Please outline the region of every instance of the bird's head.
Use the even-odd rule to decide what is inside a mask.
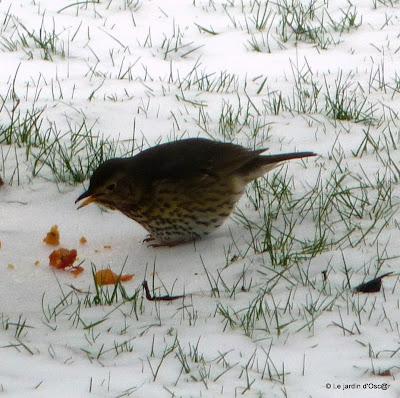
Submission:
[[[131,181],[131,176],[128,169],[128,159],[118,158],[108,160],[103,163],[94,171],[89,184],[89,188],[76,199],[75,203],[82,201],[79,205],[78,209],[95,202],[111,209],[119,209],[128,198],[132,202],[139,192],[133,192],[133,181]]]

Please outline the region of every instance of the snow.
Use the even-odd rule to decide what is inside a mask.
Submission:
[[[261,34],[250,23],[258,1],[102,0],[98,2],[3,0],[0,4],[0,174],[5,183],[0,189],[0,276],[0,390],[6,397],[218,397],[399,397],[399,312],[397,262],[400,221],[395,211],[400,202],[396,169],[399,159],[399,24],[400,12],[397,2],[353,0],[361,27],[332,35],[340,41],[324,50],[309,42],[291,39],[277,44],[278,11],[273,25],[270,52],[249,51],[248,39]],[[74,202],[89,182],[71,184],[58,180],[47,166],[33,177],[34,157],[26,158],[26,146],[4,142],[4,127],[10,124],[13,105],[22,113],[44,108],[39,133],[49,132],[50,142],[59,131],[63,143],[84,122],[93,135],[118,140],[129,149],[134,136],[134,150],[177,138],[203,136],[281,152],[312,150],[319,154],[318,158],[292,162],[270,174],[268,181],[284,176],[294,199],[300,199],[320,183],[325,189],[314,202],[306,202],[302,212],[287,205],[272,221],[275,236],[286,236],[289,216],[294,213],[294,234],[299,241],[316,236],[317,208],[337,180],[347,173],[346,186],[355,188],[347,198],[363,216],[348,215],[356,227],[344,241],[296,263],[293,256],[286,267],[273,264],[269,251],[254,251],[253,236],[240,220],[242,213],[259,234],[257,247],[262,247],[263,206],[257,210],[252,202],[254,184],[240,201],[235,215],[205,240],[169,248],[152,248],[143,243],[147,231],[121,214],[91,206],[77,211]],[[372,124],[334,120],[321,96],[312,112],[285,110],[272,114],[264,106],[271,93],[281,92],[286,102],[293,104],[294,86],[300,82],[309,91],[313,81],[332,90],[340,73],[354,73],[347,83],[376,107]],[[138,297],[130,301],[120,298],[111,304],[96,305],[91,266],[135,275],[134,281],[123,284],[128,295]],[[53,249],[41,241],[54,223],[60,228],[62,247],[76,248],[85,272],[78,277],[49,268],[48,257]],[[55,32],[56,50],[48,61],[30,37],[25,48],[17,37],[26,30]],[[348,278],[353,286],[390,270],[395,275],[384,279],[380,293],[355,295],[348,286]],[[195,67],[198,81],[203,73],[213,79],[226,72],[236,81],[226,90],[203,91],[192,72]],[[322,224],[332,222],[333,238],[346,235],[346,217],[339,219],[336,208],[328,208]],[[140,285],[145,278],[157,294],[187,295],[182,299],[168,302],[146,300]],[[338,19],[349,3],[342,1],[328,4],[332,17]],[[365,238],[378,210],[373,206],[377,197],[379,205],[389,204]],[[263,204],[275,212],[278,201],[270,191]],[[387,198],[376,188],[359,189],[368,182],[389,188]],[[166,53],[166,39],[173,46],[180,37],[184,47]],[[233,120],[221,123],[221,116],[231,106]],[[296,248],[296,242],[275,250],[277,255]],[[198,26],[218,32],[215,36],[200,30]],[[19,43],[13,51],[7,45],[11,40]],[[81,236],[87,237],[87,245],[78,243]],[[392,127],[394,145],[386,127]],[[339,182],[335,192],[345,192]],[[386,86],[379,88],[378,75]],[[364,144],[366,150],[354,155]],[[327,282],[320,272],[327,271]]]

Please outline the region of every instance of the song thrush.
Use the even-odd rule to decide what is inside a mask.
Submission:
[[[83,207],[94,201],[108,208],[118,210],[144,227],[150,234],[149,240],[154,240],[153,246],[169,246],[196,239],[208,234],[220,226],[232,211],[236,203],[242,195],[247,184],[274,168],[283,161],[316,155],[312,152],[303,152],[269,155],[261,155],[266,149],[250,150],[238,145],[213,141],[206,139],[196,138],[182,140],[155,146],[129,158],[118,158],[107,160],[96,169],[91,177],[88,190],[78,197],[75,203],[85,199],[78,208]]]

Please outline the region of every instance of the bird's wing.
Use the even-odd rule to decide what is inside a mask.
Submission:
[[[178,180],[187,179],[207,179],[207,177],[222,177],[231,174],[259,156],[265,149],[253,151],[234,144],[216,142],[200,139],[188,139],[168,144],[160,145],[145,151],[135,157],[138,164],[134,166],[136,170],[143,170],[148,181],[154,181],[162,179]]]

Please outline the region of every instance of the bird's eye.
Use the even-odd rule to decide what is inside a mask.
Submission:
[[[117,184],[113,183],[109,185],[105,188],[109,191],[113,191],[115,189],[116,185]]]

